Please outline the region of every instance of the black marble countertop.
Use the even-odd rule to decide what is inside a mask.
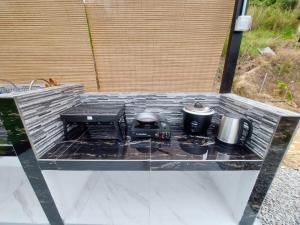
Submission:
[[[101,140],[87,138],[84,134],[75,140],[65,141],[60,142],[53,148],[41,157],[41,161],[45,160],[58,162],[63,161],[83,161],[88,162],[94,161],[111,162],[132,161],[149,162],[154,166],[169,168],[168,163],[173,162],[172,166],[177,162],[188,163],[189,165],[197,163],[202,167],[204,162],[208,164],[217,163],[231,164],[235,167],[244,168],[245,164],[250,169],[258,169],[264,160],[244,146],[231,146],[215,141],[215,138],[209,137],[187,135],[181,131],[172,131],[172,138],[167,141],[162,141],[151,139],[146,139],[132,140],[129,136],[127,141],[122,143],[115,140]],[[177,164],[177,168],[183,166]]]
[[[3,144],[2,146],[0,143],[0,157],[7,156],[16,156],[16,154],[14,150],[12,145]]]
[[[57,145],[41,157],[41,159],[66,159],[99,160],[206,160],[229,161],[235,160],[239,161],[250,160],[256,160],[261,161],[262,159],[257,155],[246,147],[238,145],[233,146],[224,144],[210,137],[188,135],[180,131],[173,131],[171,140],[162,141],[153,139],[140,139],[132,140],[129,136],[126,142],[119,142],[116,140],[109,140],[91,139],[83,135],[76,140],[62,141],[56,144]]]

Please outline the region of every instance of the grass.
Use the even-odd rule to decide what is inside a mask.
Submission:
[[[296,28],[298,23],[295,13],[293,10],[285,10],[276,5],[268,6],[259,6],[251,5],[248,10],[248,14],[253,16],[253,30],[260,29],[268,30],[273,31],[282,32],[286,33],[286,32]]]
[[[258,55],[259,55],[259,53],[258,49],[261,48],[268,47],[268,46],[273,49],[277,46],[282,42],[282,38],[276,32],[263,30],[258,30],[250,32],[244,34],[243,39],[241,45],[240,54],[241,56],[248,55],[254,57]]]
[[[249,55],[254,57],[259,55],[258,48],[270,47],[274,49],[279,45],[288,41],[296,41],[296,30],[298,25],[297,16],[296,14],[299,13],[295,10],[285,10],[276,5],[268,6],[263,6],[251,5],[248,10],[248,14],[253,16],[253,24],[251,32],[245,32],[243,38],[241,46],[240,55]]]

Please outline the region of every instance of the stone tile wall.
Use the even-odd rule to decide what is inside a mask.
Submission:
[[[38,157],[48,151],[55,143],[55,142],[63,137],[62,123],[59,116],[61,112],[73,106],[82,102],[92,104],[107,104],[126,103],[126,113],[129,124],[133,120],[136,114],[145,111],[149,111],[159,113],[161,117],[167,119],[171,125],[178,128],[182,127],[182,110],[183,106],[198,101],[215,109],[217,114],[214,118],[214,122],[219,122],[220,115],[231,112],[246,116],[253,124],[254,129],[251,139],[246,143],[248,147],[262,157],[265,156],[280,117],[299,116],[298,114],[285,110],[280,109],[254,101],[231,94],[201,93],[83,93],[83,88],[79,85],[67,85],[43,90],[38,90],[17,95],[15,98],[35,152]]]
[[[207,105],[216,108],[218,105],[219,99],[219,95],[214,93],[149,93],[86,93],[81,96],[81,101],[85,103],[94,104],[115,104],[121,102],[126,103],[126,115],[129,123],[133,120],[136,115],[137,114],[145,111],[158,113],[161,117],[167,119],[170,124],[176,127],[182,126],[182,110],[183,106],[193,103],[197,101],[201,102],[203,105]]]
[[[182,127],[182,109],[184,105],[198,101],[206,105],[213,107],[217,112],[217,114],[214,118],[214,122],[218,123],[221,115],[227,112],[233,112],[244,116],[253,122],[253,134],[249,141],[245,144],[252,150],[262,157],[266,154],[269,144],[270,144],[278,122],[282,116],[299,116],[298,114],[285,110],[274,107],[232,94],[223,94],[221,95],[214,93],[136,93],[86,93],[81,95],[81,101],[85,103],[96,104],[113,104],[121,102],[125,102],[126,106],[126,112],[129,124],[138,112],[150,111],[159,113],[161,117],[166,118],[171,125],[175,127]]]
[[[299,114],[286,110],[275,107],[262,103],[242,97],[232,94],[222,94],[220,100],[219,111],[223,114],[227,112],[232,112],[244,116],[252,122],[253,126],[253,133],[249,141],[246,143],[248,147],[259,155],[263,157],[265,156],[271,142],[276,129],[278,124],[281,117],[299,117]]]
[[[54,87],[41,90],[26,92],[19,94],[14,97],[30,141],[37,157],[41,156],[55,145],[56,141],[63,138],[63,129],[62,122],[60,119],[60,113],[73,106],[80,103],[79,94],[83,93],[83,85],[64,85],[62,86]]]

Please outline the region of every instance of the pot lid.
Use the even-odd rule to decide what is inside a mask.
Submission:
[[[151,112],[142,112],[144,113],[139,113],[136,118],[136,120],[140,122],[147,123],[158,122],[159,120],[159,115],[156,114]]]
[[[183,108],[183,112],[184,110],[185,112],[197,115],[211,115],[215,113],[215,112],[212,108],[203,106],[200,102],[196,102],[196,103],[189,105],[188,105]]]

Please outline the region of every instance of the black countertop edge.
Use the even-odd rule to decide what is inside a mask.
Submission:
[[[7,156],[16,156],[16,154],[12,145],[8,145],[4,144],[6,145],[0,145],[0,157]]]
[[[41,169],[44,170],[60,170],[83,171],[87,170],[100,171],[146,171],[150,169],[150,161],[98,161],[76,160],[63,160],[57,161],[43,160],[39,160],[39,164]]]
[[[253,170],[260,170],[263,162],[261,161],[191,161],[165,160],[161,161],[137,160],[112,160],[110,161],[100,160],[38,160],[41,170],[60,170],[83,171],[87,170],[102,171],[224,171]]]
[[[53,162],[62,161],[66,161],[85,162],[129,162],[133,161],[133,162],[137,161],[146,162],[184,162],[200,162],[204,163],[209,162],[263,162],[263,159],[259,160],[245,160],[247,159],[239,160],[211,160],[191,159],[38,159],[38,161],[49,161]]]

